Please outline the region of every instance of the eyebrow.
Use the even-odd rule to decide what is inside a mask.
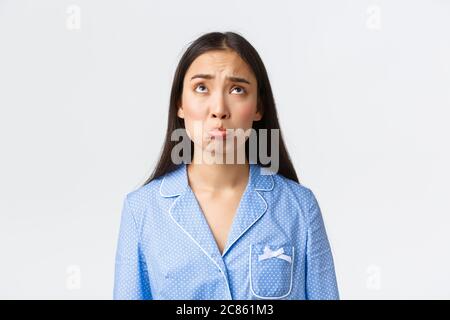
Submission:
[[[234,82],[240,82],[250,84],[250,82],[246,79],[242,77],[232,76],[227,76],[226,78],[231,81]],[[191,80],[198,78],[207,79],[214,79],[214,76],[209,74],[198,74],[191,77]]]

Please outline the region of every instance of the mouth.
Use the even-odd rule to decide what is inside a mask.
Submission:
[[[224,128],[216,128],[209,131],[208,134],[211,138],[215,138],[224,139],[227,137],[227,130]]]

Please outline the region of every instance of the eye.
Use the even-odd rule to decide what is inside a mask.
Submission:
[[[202,85],[204,84],[200,84],[196,86],[195,91],[201,93],[206,92],[202,90],[206,90],[206,86]]]
[[[236,86],[236,88],[235,86],[232,90],[232,92],[236,90],[237,89],[236,93],[239,94],[244,94],[246,92],[244,88]]]

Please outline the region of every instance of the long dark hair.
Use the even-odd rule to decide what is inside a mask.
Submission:
[[[174,164],[171,159],[171,153],[173,148],[179,142],[171,140],[171,134],[175,129],[185,128],[184,119],[177,117],[178,105],[181,99],[183,87],[183,81],[186,73],[191,64],[197,57],[206,52],[214,50],[233,50],[250,66],[257,80],[258,94],[258,109],[263,115],[261,120],[253,122],[253,129],[255,129],[257,136],[257,144],[259,149],[259,129],[280,129],[273,94],[265,67],[259,55],[255,49],[245,38],[238,34],[233,32],[212,32],[203,35],[191,43],[181,58],[176,69],[171,90],[167,129],[163,146],[160,158],[154,170],[151,175],[146,181],[144,185],[176,169],[178,165]],[[279,166],[278,173],[289,179],[299,182],[297,175],[285,146],[283,138],[280,130],[278,143],[279,151]],[[271,154],[271,135],[268,133],[267,145],[266,149],[268,154]],[[269,167],[271,164],[262,164],[257,156],[257,163],[263,167]],[[191,140],[191,161],[192,161],[194,146]],[[246,156],[248,153],[248,138],[245,144]]]

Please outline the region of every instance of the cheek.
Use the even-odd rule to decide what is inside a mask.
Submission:
[[[206,119],[208,115],[208,111],[207,109],[201,101],[199,101],[193,97],[189,94],[186,94],[183,98],[183,106],[185,118],[185,121],[199,121],[204,120]]]
[[[189,137],[193,142],[197,144],[201,144],[203,139],[203,127],[208,116],[208,110],[204,107],[202,103],[191,97],[187,96],[183,98],[184,121],[186,130]]]
[[[253,120],[254,116],[256,112],[256,104],[254,103],[247,103],[249,104],[242,105],[238,108],[236,108],[235,112],[236,118],[241,124],[245,124],[246,126],[250,126]]]
[[[184,109],[185,121],[201,121],[207,118],[208,113],[207,112],[207,111],[201,108],[195,107],[185,106]]]
[[[186,128],[191,139],[195,141],[199,141],[201,136],[201,131],[203,128],[208,116],[208,113],[206,109],[201,107],[197,105],[184,105],[184,119]]]

